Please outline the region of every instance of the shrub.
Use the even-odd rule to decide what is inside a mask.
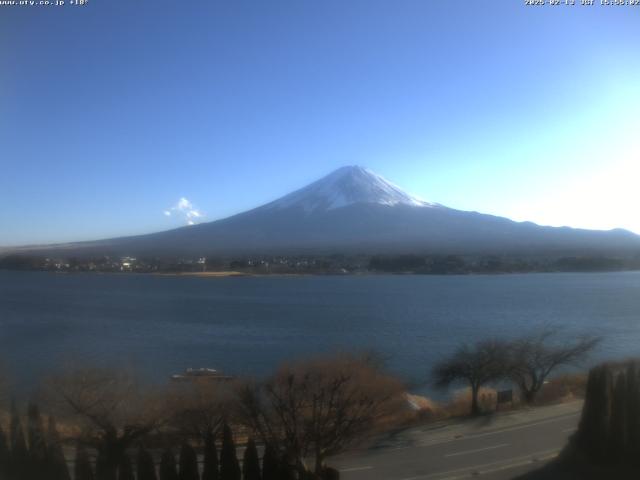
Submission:
[[[145,449],[142,446],[139,450],[137,460],[137,480],[155,480],[157,479],[155,470],[155,466],[151,454]]]
[[[60,441],[55,420],[53,416],[49,416],[48,420],[47,435],[48,458],[49,468],[49,475],[52,480],[70,480],[70,475],[64,453]]]
[[[4,478],[8,477],[9,473],[9,466],[10,454],[8,442],[5,434],[0,424],[0,478]]]
[[[130,458],[126,453],[121,456],[120,462],[118,468],[118,480],[135,480],[135,478],[132,463]]]
[[[204,463],[203,467],[202,480],[219,480],[219,473],[218,456],[214,437],[211,433],[206,436],[204,451]]]
[[[243,464],[243,480],[260,480],[261,476],[258,453],[255,443],[253,439],[249,439],[244,453]]]
[[[228,425],[224,425],[223,430],[223,439],[220,462],[220,476],[221,480],[241,480],[241,472],[238,460],[236,454],[236,449],[231,430]]]
[[[76,452],[74,466],[74,480],[94,480],[94,475],[90,460],[87,452],[85,448],[79,443],[78,443],[76,447]]]
[[[279,467],[279,463],[277,454],[274,448],[269,444],[267,444],[264,451],[262,467],[262,480],[278,480]]]
[[[29,473],[30,459],[20,417],[15,402],[12,402],[11,410],[10,431],[10,452],[9,477],[20,479],[27,477]]]
[[[187,443],[183,443],[180,453],[179,466],[179,480],[199,480],[198,466],[197,461],[197,454],[191,445]]]
[[[171,449],[168,448],[164,450],[161,456],[159,475],[160,480],[177,480],[179,479],[175,456],[174,455]]]

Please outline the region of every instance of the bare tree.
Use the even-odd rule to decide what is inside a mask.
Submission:
[[[52,399],[57,399],[61,412],[78,418],[87,443],[100,451],[101,460],[101,477],[110,480],[115,480],[117,468],[127,449],[137,440],[146,435],[158,427],[165,412],[163,402],[153,401],[151,394],[143,390],[133,375],[127,372],[98,368],[88,368],[72,371],[53,379],[51,386]]]
[[[228,383],[223,383],[204,379],[192,381],[187,384],[182,383],[172,386],[169,392],[167,406],[170,413],[170,423],[184,435],[195,439],[204,444],[208,438],[215,438],[224,425],[229,419],[230,412],[235,399],[235,389]]]
[[[449,387],[452,383],[463,382],[470,386],[472,398],[471,412],[474,416],[480,413],[478,398],[480,387],[492,381],[496,381],[505,375],[505,367],[507,356],[507,346],[504,342],[496,340],[483,340],[472,346],[466,345],[461,346],[451,357],[435,365],[432,375],[436,385],[441,388]]]
[[[564,365],[574,365],[584,360],[602,339],[592,336],[582,336],[571,342],[562,341],[557,337],[558,329],[547,328],[538,333],[512,341],[509,346],[508,375],[521,391],[522,397],[527,403],[532,403],[548,377],[554,369]]]
[[[341,452],[372,429],[379,419],[390,412],[395,399],[401,398],[402,386],[396,381],[378,370],[361,358],[350,356],[340,356],[333,358],[324,358],[281,367],[272,377],[262,384],[248,384],[243,387],[240,394],[241,418],[266,444],[276,447],[302,476],[309,470],[305,461],[312,458],[315,474],[322,474],[327,457]]]

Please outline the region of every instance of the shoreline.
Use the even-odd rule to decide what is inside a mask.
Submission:
[[[171,276],[169,277],[180,276],[196,277],[207,278],[215,278],[238,277],[255,276],[251,274],[243,272],[235,271],[217,271],[213,272],[140,272],[156,276]],[[122,273],[129,273],[127,272],[119,272]]]
[[[141,272],[141,274],[156,276],[179,277],[211,278],[247,277],[293,277],[314,276],[333,275],[331,274],[294,273],[255,273],[235,271],[215,271],[211,272],[153,272],[145,273]]]
[[[381,272],[367,271],[343,273],[338,272],[272,273],[260,273],[236,271],[183,272],[159,272],[137,271],[101,271],[97,270],[91,271],[82,270],[74,271],[63,270],[7,269],[0,268],[0,272],[19,272],[63,274],[73,275],[78,274],[109,275],[143,275],[162,277],[226,278],[235,277],[324,277],[328,276],[341,277],[401,276],[434,277],[490,277],[536,275],[566,275],[632,273],[640,273],[640,269],[618,270],[568,271],[552,271],[492,272],[444,273],[391,272]]]

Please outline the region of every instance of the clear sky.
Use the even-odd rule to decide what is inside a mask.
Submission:
[[[525,7],[524,1],[326,0],[90,0],[86,6],[70,6],[0,6],[0,245],[79,240],[162,230],[193,222],[214,220],[265,203],[348,163],[366,166],[420,197],[456,208],[474,210],[545,224],[597,228],[625,227],[640,233],[640,187],[640,6],[561,6]]]

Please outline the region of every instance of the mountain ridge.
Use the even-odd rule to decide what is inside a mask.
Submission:
[[[530,222],[516,222],[503,217],[454,209],[415,197],[367,168],[347,165],[304,187],[258,207],[220,220],[154,233],[93,241],[36,247],[23,247],[23,251],[42,253],[62,253],[78,255],[113,255],[198,256],[248,254],[341,253],[515,253],[640,251],[640,236],[622,229],[606,231],[540,226]]]

